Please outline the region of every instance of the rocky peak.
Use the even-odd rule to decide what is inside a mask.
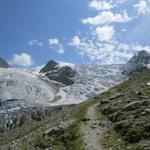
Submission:
[[[128,62],[128,64],[144,65],[146,65],[150,64],[150,53],[146,52],[148,51],[143,50],[141,51],[140,51],[131,58]]]
[[[10,67],[8,63],[2,58],[0,58],[0,68],[9,68]]]
[[[150,53],[146,52],[148,51],[143,50],[138,52],[130,59],[125,67],[125,69],[124,73],[127,75],[132,75],[137,74],[141,72],[147,68],[148,68],[148,67],[150,63]]]
[[[76,72],[73,66],[74,66],[73,64],[61,62],[56,61],[52,60],[50,60],[40,71],[40,73],[45,74],[45,76],[47,76],[50,80],[54,80],[58,82],[60,82],[66,85],[70,85],[73,84],[73,79],[72,79],[76,73]]]

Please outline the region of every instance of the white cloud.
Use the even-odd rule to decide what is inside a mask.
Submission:
[[[137,10],[139,14],[144,14],[148,12],[150,12],[150,1],[148,0],[141,0],[136,4],[134,6]]]
[[[12,59],[11,64],[19,66],[28,67],[32,65],[33,61],[31,56],[25,53],[21,53],[20,55],[18,54],[14,54],[13,58]]]
[[[52,49],[56,49],[56,52],[59,54],[63,54],[64,52],[64,48],[62,44],[58,38],[51,38],[48,40],[50,48]]]
[[[99,11],[102,10],[109,10],[113,8],[114,6],[112,3],[112,1],[106,2],[108,1],[103,1],[93,0],[89,3],[89,7]]]
[[[108,41],[112,40],[115,34],[115,31],[113,26],[101,26],[103,27],[98,27],[96,28],[94,33],[98,38],[98,40],[103,41]]]
[[[137,44],[133,44],[131,45],[132,49],[134,49],[136,51],[145,50],[149,52],[150,52],[150,46],[148,45],[142,46],[144,45]]]
[[[93,9],[97,11],[97,15],[93,17],[88,17],[80,21],[84,24],[88,24],[89,26],[89,32],[85,34],[84,35],[80,33],[80,36],[74,36],[69,44],[75,48],[78,54],[82,56],[83,60],[85,56],[86,61],[96,62],[102,64],[120,64],[125,63],[132,57],[135,52],[142,50],[146,50],[150,52],[150,46],[148,45],[143,46],[145,45],[135,43],[131,41],[126,43],[124,42],[119,41],[124,39],[122,38],[120,39],[121,34],[126,34],[126,33],[130,28],[127,26],[122,25],[118,26],[119,22],[120,23],[124,24],[130,22],[128,21],[132,21],[138,17],[137,12],[135,15],[135,9],[129,13],[133,15],[131,17],[126,10],[131,10],[127,8],[123,10],[124,6],[128,6],[130,5],[124,5],[124,3],[128,1],[126,0],[92,0],[89,4],[88,6]],[[148,1],[150,2],[150,0],[143,0],[139,0],[139,5],[135,5],[135,6],[140,13],[144,13],[149,11]],[[132,8],[134,6],[132,5],[131,5]]]
[[[64,53],[64,48],[60,43],[59,45],[59,49],[58,47],[57,53],[62,54]]]
[[[142,50],[148,50],[146,51],[150,52],[150,46],[146,45],[144,46],[139,44],[133,43],[123,43],[115,40],[109,41],[104,41],[94,40],[90,37],[91,38],[86,37],[84,38],[78,37],[80,40],[80,44],[73,44],[73,42],[71,42],[71,45],[76,48],[77,51],[80,56],[88,58],[86,57],[88,57],[91,62],[96,62],[102,64],[121,64],[125,63],[132,57],[135,52]]]
[[[103,11],[103,12],[94,17],[89,17],[85,19],[82,20],[82,23],[85,24],[96,25],[100,25],[113,23],[117,22],[115,23],[123,23],[128,22],[133,19],[131,18],[133,17],[129,17],[127,12],[125,11],[121,14],[116,14],[110,11]]]
[[[51,38],[48,40],[49,44],[50,45],[59,45],[59,39],[55,38]]]
[[[37,40],[32,40],[28,42],[28,45],[33,46],[41,46],[39,47],[43,46],[43,43],[42,42],[38,42]]]
[[[81,43],[79,36],[74,36],[72,39],[71,43],[70,44],[75,46],[79,46]]]

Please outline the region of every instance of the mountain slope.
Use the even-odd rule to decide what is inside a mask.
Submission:
[[[150,70],[147,70],[137,76],[137,75],[122,83],[99,95],[92,99],[83,103],[62,109],[55,114],[50,117],[49,120],[41,122],[39,127],[33,129],[28,133],[24,132],[21,137],[18,129],[17,131],[17,139],[12,138],[13,144],[9,138],[10,143],[0,147],[4,150],[9,148],[13,150],[18,149],[31,149],[35,150],[37,149],[41,150],[46,149],[63,150],[67,149],[70,150],[74,150],[93,149],[90,147],[92,143],[96,143],[100,140],[101,149],[106,150],[149,150],[150,144],[150,120],[149,116],[150,110]],[[81,125],[83,124],[88,127],[88,132],[81,132]],[[84,137],[86,138],[90,137],[92,141],[85,146]],[[93,146],[97,149],[95,150],[100,150],[100,147]],[[95,104],[98,104],[97,108],[95,108]],[[31,126],[26,126],[27,129]]]

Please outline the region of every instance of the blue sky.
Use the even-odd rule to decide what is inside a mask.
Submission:
[[[150,19],[150,0],[12,0],[14,1],[6,0],[0,0],[0,57],[4,58],[14,66],[29,67],[40,66],[38,65],[45,64],[48,60],[53,59],[75,63],[98,63],[102,64],[123,63],[127,61],[135,52],[144,49],[150,52],[150,43],[149,39],[150,35],[149,29]]]

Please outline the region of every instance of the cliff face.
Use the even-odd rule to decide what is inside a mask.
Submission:
[[[2,58],[0,58],[0,68],[9,68],[11,66]]]

